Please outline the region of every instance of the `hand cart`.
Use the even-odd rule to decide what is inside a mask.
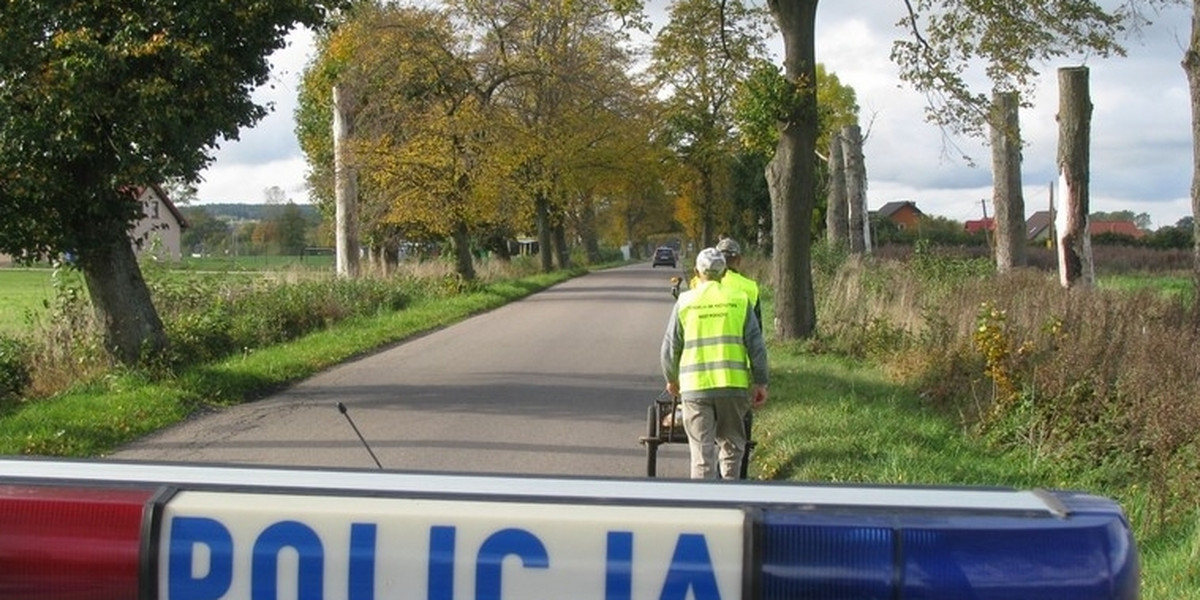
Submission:
[[[688,444],[688,438],[682,423],[682,406],[678,397],[669,395],[664,392],[647,408],[647,433],[638,441],[646,447],[647,457],[647,476],[656,478],[657,468],[657,458],[659,446],[663,444],[674,443]],[[741,465],[741,479],[746,479],[751,452],[755,445],[751,435],[753,417],[752,412],[748,411],[744,421],[747,442]]]

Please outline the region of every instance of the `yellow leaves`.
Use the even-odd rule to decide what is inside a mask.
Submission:
[[[985,362],[984,372],[996,385],[996,401],[993,407],[995,411],[1000,411],[1016,398],[1017,394],[1013,366],[1010,362],[1010,352],[1011,342],[1006,326],[1007,312],[994,307],[988,302],[983,302],[976,320],[976,329],[972,338],[976,347],[981,353]]]

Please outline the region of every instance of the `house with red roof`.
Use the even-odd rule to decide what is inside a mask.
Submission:
[[[976,220],[969,220],[965,222],[964,229],[968,234],[977,234],[981,232],[987,232],[994,231],[995,227],[995,222],[993,218],[988,217]]]
[[[1126,236],[1136,239],[1143,238],[1147,234],[1138,228],[1134,222],[1128,220],[1098,221],[1088,219],[1088,235],[1095,236],[1101,234],[1110,234]],[[1056,237],[1054,233],[1054,213],[1050,211],[1038,211],[1029,216],[1026,222],[1026,230],[1029,241],[1044,241],[1052,237]]]

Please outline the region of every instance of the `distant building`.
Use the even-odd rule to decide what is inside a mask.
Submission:
[[[919,224],[920,220],[925,215],[917,207],[915,202],[909,201],[897,201],[884,204],[881,208],[875,211],[875,216],[881,219],[885,218],[891,221],[901,230],[912,229],[916,229]]]
[[[1139,239],[1145,236],[1145,232],[1138,228],[1134,221],[1122,220],[1118,221],[1089,221],[1089,234],[1093,236],[1100,234],[1110,234],[1130,237],[1135,239]]]
[[[968,234],[976,234],[982,232],[987,232],[994,231],[995,227],[995,222],[993,218],[987,217],[986,218],[975,220],[969,220],[965,222],[964,229]]]
[[[141,204],[145,216],[133,226],[130,232],[135,251],[140,256],[151,254],[165,260],[180,260],[182,255],[181,248],[181,231],[188,226],[185,218],[171,201],[163,188],[157,184],[133,188],[132,192]],[[13,259],[8,255],[0,254],[0,265],[12,264]]]
[[[1139,229],[1133,221],[1124,220],[1114,221],[1094,221],[1089,219],[1088,226],[1088,235],[1109,234],[1127,236],[1135,239],[1139,239],[1145,236],[1145,232]],[[1029,241],[1042,242],[1052,238],[1054,230],[1054,213],[1050,211],[1038,211],[1029,216],[1026,222],[1026,230]]]
[[[139,256],[151,254],[159,258],[176,261],[182,258],[181,243],[182,230],[188,226],[186,220],[160,185],[155,185],[140,187],[134,190],[138,200],[142,206],[144,218],[137,222],[131,231],[131,237],[134,241],[134,247]]]
[[[1050,211],[1037,211],[1030,215],[1026,221],[1026,233],[1028,241],[1039,242],[1043,242],[1052,237],[1054,220],[1054,214]]]

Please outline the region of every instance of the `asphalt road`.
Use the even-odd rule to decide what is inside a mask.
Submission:
[[[637,441],[646,431],[646,411],[663,388],[658,362],[660,342],[673,301],[668,279],[679,272],[647,263],[594,273],[568,281],[515,303],[321,373],[267,399],[196,417],[112,453],[111,458],[128,460],[304,466],[375,467],[375,462],[351,425],[353,421],[384,469],[519,474],[638,477],[646,475],[646,449]],[[686,444],[667,444],[659,448],[658,477],[687,476]],[[345,416],[336,407],[340,401],[348,409]]]

